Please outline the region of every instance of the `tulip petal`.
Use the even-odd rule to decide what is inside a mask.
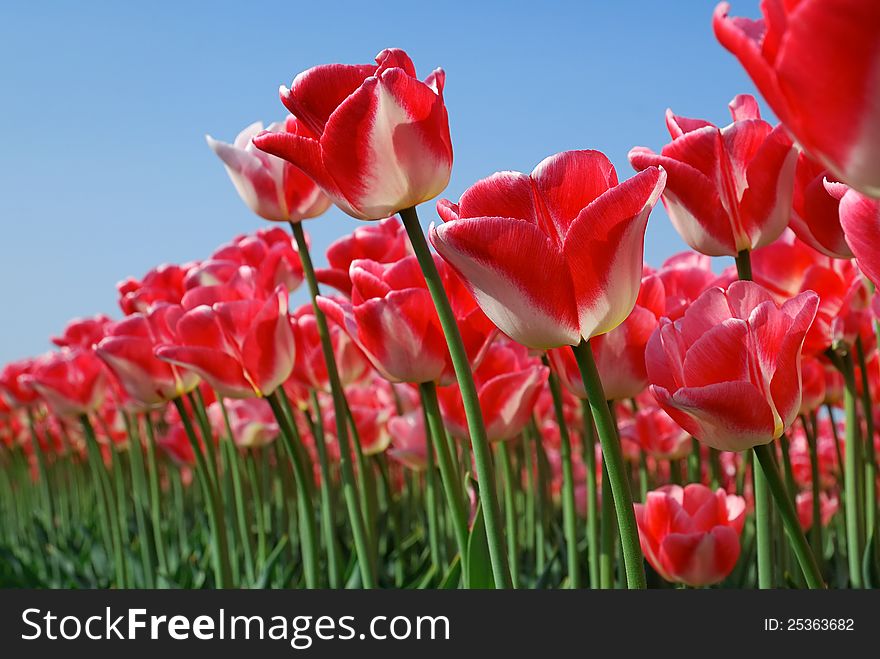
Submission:
[[[519,220],[497,217],[482,217],[458,220],[431,227],[430,236],[433,246],[466,282],[486,315],[506,334],[523,345],[538,349],[577,344],[581,340],[575,311],[574,292],[565,261],[547,237],[533,224]]]

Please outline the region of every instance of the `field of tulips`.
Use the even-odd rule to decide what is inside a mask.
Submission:
[[[74,318],[53,341],[57,350],[6,364],[0,371],[0,586],[34,588],[870,588],[880,585],[877,466],[880,443],[880,197],[880,4],[873,0],[764,0],[760,19],[733,17],[723,2],[711,23],[719,43],[737,58],[781,124],[762,120],[755,97],[731,90],[731,123],[723,127],[666,111],[669,142],[657,153],[638,145],[628,153],[633,174],[618,172],[602,152],[581,149],[548,156],[529,173],[503,171],[473,183],[458,199],[433,202],[440,220],[424,233],[416,208],[443,195],[454,163],[441,68],[422,79],[405,51],[386,48],[369,65],[326,64],[303,71],[279,95],[289,114],[279,123],[249,125],[230,143],[207,137],[243,202],[267,224],[185,264],[165,264],[117,284],[120,317]],[[646,224],[659,201],[690,250],[651,266],[643,262]],[[304,224],[334,205],[365,224],[313,256]],[[308,301],[295,309],[290,295],[301,287]]]

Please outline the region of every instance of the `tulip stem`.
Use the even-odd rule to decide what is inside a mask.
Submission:
[[[160,574],[167,574],[168,567],[165,544],[162,531],[161,502],[161,489],[159,479],[159,470],[156,452],[156,442],[155,431],[150,413],[148,412],[144,414],[147,439],[147,467],[149,483],[151,523],[158,566]]]
[[[306,586],[311,589],[319,587],[319,575],[317,536],[314,511],[309,483],[309,479],[299,447],[302,441],[294,419],[288,417],[277,390],[266,398],[279,424],[282,440],[294,472],[297,495],[297,504]]]
[[[375,588],[377,584],[363,515],[358,498],[358,491],[351,456],[351,447],[348,431],[348,414],[343,389],[338,372],[326,318],[315,300],[320,294],[318,283],[305,234],[300,223],[290,222],[310,294],[322,349],[327,368],[333,402],[340,456],[340,463],[343,485],[343,494],[352,531],[363,587],[369,589]]]
[[[503,476],[503,489],[505,501],[505,516],[509,557],[513,587],[518,589],[519,575],[519,553],[516,502],[515,489],[516,475],[512,463],[509,447],[507,441],[500,441],[498,446],[498,450]]]
[[[859,472],[861,443],[858,412],[856,404],[857,392],[852,355],[847,353],[838,359],[845,384],[844,393],[844,402],[846,423],[845,430],[845,513],[847,536],[847,552],[851,586],[858,589],[862,587],[861,559],[862,555],[861,550],[862,541],[860,511],[861,474]]]
[[[228,548],[223,513],[219,495],[213,484],[208,465],[189,415],[182,398],[178,397],[173,400],[194,454],[196,462],[196,478],[200,484],[212,532],[212,543],[216,588],[227,588],[231,586],[231,570],[228,557]],[[205,441],[211,441],[207,437]]]
[[[763,471],[767,485],[774,498],[784,526],[809,588],[814,589],[824,589],[825,585],[819,567],[801,528],[793,500],[788,495],[782,478],[780,474],[770,445],[759,445],[752,448],[760,467],[756,466],[755,471]]]
[[[569,430],[564,415],[562,394],[556,374],[550,369],[549,374],[549,385],[552,397],[555,414],[560,434],[560,455],[563,479],[562,489],[563,527],[566,546],[568,577],[568,584],[570,588],[577,589],[581,587],[577,546],[577,521],[575,505],[574,477]],[[549,364],[545,355],[544,362],[549,368]]]
[[[598,499],[595,446],[596,439],[592,413],[588,401],[580,398],[580,403],[584,428],[584,436],[582,442],[583,461],[586,468],[587,530],[590,588],[598,589],[600,580],[599,555],[600,516]]]
[[[313,437],[318,454],[321,477],[320,491],[322,518],[322,530],[327,554],[329,587],[335,589],[342,587],[343,583],[343,577],[340,566],[339,549],[335,533],[336,529],[334,518],[332,490],[332,480],[324,432],[322,413],[320,407],[320,403],[316,390],[312,389],[310,394],[311,405],[315,415],[314,419],[306,410],[306,419]]]
[[[823,554],[824,548],[822,529],[820,491],[820,475],[817,438],[815,421],[816,417],[815,412],[812,412],[809,420],[803,414],[800,418],[804,429],[810,456],[811,478],[812,512],[812,523],[810,531],[812,548],[821,569],[824,558]]]
[[[453,312],[420,224],[416,209],[412,207],[400,211],[404,226],[424,276],[444,333],[458,382],[468,424],[477,475],[491,563],[496,588],[511,588],[512,584],[507,558],[491,452],[470,365]]]
[[[876,484],[877,468],[874,444],[874,422],[872,406],[871,390],[865,353],[861,336],[857,336],[855,343],[856,353],[860,369],[862,390],[861,401],[865,423],[866,439],[863,443],[864,447],[864,498],[866,506],[865,521],[865,528],[876,536],[877,510],[877,497]]]
[[[126,413],[124,419],[129,440],[129,453],[131,461],[131,472],[134,489],[134,504],[139,544],[144,575],[145,587],[149,589],[156,589],[155,561],[151,539],[148,537],[146,508],[149,506],[147,493],[146,474],[143,462],[143,449],[141,444],[137,418],[133,418]]]
[[[753,464],[752,470],[755,514],[758,576],[758,589],[765,589],[773,588],[772,528],[771,523],[770,492],[763,471],[757,464]]]
[[[452,461],[437,397],[436,386],[432,381],[419,384],[423,409],[428,422],[428,450],[434,449],[448,506],[451,513],[453,529],[462,566],[462,574],[466,576],[463,582],[467,583],[468,567],[467,561],[468,531],[468,512],[460,485],[460,479]]]
[[[625,566],[627,586],[631,589],[646,589],[646,579],[630,487],[630,480],[627,473],[616,425],[606,401],[603,387],[598,373],[589,341],[584,340],[578,345],[572,347],[582,378],[596,425],[613,497]]]

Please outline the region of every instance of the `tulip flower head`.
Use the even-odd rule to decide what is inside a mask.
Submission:
[[[756,20],[728,16],[730,6],[725,2],[718,5],[713,16],[713,27],[718,41],[738,59],[771,108],[804,149],[834,173],[836,178],[874,197],[880,196],[880,107],[876,101],[880,85],[876,72],[880,66],[880,3],[862,0],[802,0],[797,2],[766,0],[761,3],[762,18]]]
[[[819,303],[818,296],[809,290],[779,306],[766,289],[752,282],[736,281],[726,290],[713,287],[701,295],[681,318],[674,322],[664,319],[647,344],[646,365],[652,391],[658,402],[677,423],[702,442],[722,451],[740,451],[775,440],[794,422],[801,405],[801,349]]]
[[[226,144],[206,135],[207,144],[223,162],[229,176],[242,200],[256,214],[269,221],[296,222],[322,215],[332,203],[316,184],[301,170],[280,158],[268,154],[255,147],[253,137],[265,131],[260,121],[248,126],[239,133],[232,144]],[[265,132],[272,133],[298,133],[299,127],[296,118],[291,116],[284,121],[271,124]]]
[[[463,194],[458,205],[442,199],[437,208],[444,223],[431,228],[430,241],[441,256],[461,275],[486,315],[509,337],[530,348],[543,349],[579,344],[581,340],[609,332],[625,320],[635,305],[641,279],[644,236],[648,216],[663,190],[667,174],[654,166],[619,184],[614,167],[604,155],[596,151],[571,151],[548,157],[528,175],[516,172],[501,172],[476,183]]]
[[[662,166],[669,174],[663,195],[663,203],[675,228],[689,246],[700,253],[712,256],[736,256],[740,251],[753,249],[773,242],[788,225],[791,208],[797,151],[783,126],[774,127],[761,119],[756,100],[748,95],[738,95],[729,105],[734,122],[721,129],[706,121],[678,116],[667,110],[666,121],[672,140],[657,154],[644,147],[634,147],[629,154],[630,162],[637,171],[653,166]]]
[[[702,484],[693,483],[686,486],[668,485],[648,493],[645,503],[634,504],[640,540],[645,557],[654,569],[666,580],[698,587],[718,583],[728,576],[735,566],[740,553],[740,539],[745,517],[745,500],[739,496],[727,494],[720,488],[714,492]]]
[[[442,94],[446,74],[438,68],[423,82],[416,77],[415,67],[407,54],[399,49],[385,49],[376,58],[376,64],[358,65],[329,64],[314,67],[298,75],[289,88],[281,86],[281,101],[298,120],[297,131],[264,132],[253,138],[257,148],[290,162],[316,181],[337,206],[353,217],[364,220],[382,219],[435,197],[445,189],[449,179],[453,158],[447,113]]]

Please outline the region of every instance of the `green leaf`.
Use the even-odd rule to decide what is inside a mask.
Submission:
[[[476,513],[469,537],[467,550],[468,562],[468,569],[466,577],[466,584],[468,589],[494,589],[494,584],[485,525],[481,505],[478,504]]]
[[[460,583],[462,566],[459,553],[458,555],[457,553],[437,589],[457,589]]]

